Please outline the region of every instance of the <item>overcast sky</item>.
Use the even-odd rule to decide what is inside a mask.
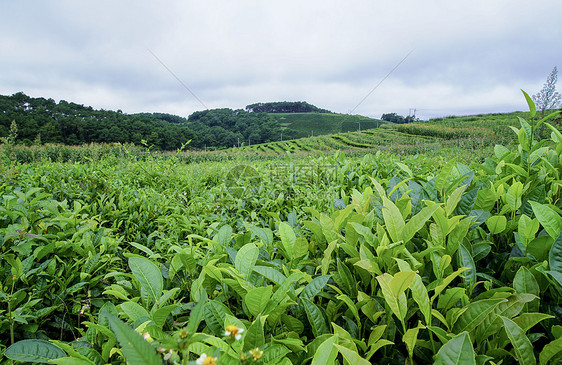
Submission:
[[[540,90],[554,66],[562,67],[562,13],[560,0],[473,0],[469,1],[435,0],[416,1],[350,0],[345,1],[315,0],[268,0],[104,1],[60,1],[0,0],[0,94],[9,95],[21,91],[30,96],[51,98],[128,113],[143,112],[164,112],[186,116],[197,110],[225,107],[236,109],[257,102],[302,100],[332,111],[377,117],[392,111],[406,116],[414,107],[420,119],[439,116],[528,110],[520,88],[532,94]]]

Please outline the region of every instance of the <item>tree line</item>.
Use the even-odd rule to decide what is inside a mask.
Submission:
[[[250,104],[245,107],[245,110],[249,112],[262,113],[313,113],[311,112],[320,113],[332,113],[331,111],[324,109],[319,108],[313,105],[303,101],[292,102],[284,101],[282,102],[271,102]]]
[[[62,100],[57,103],[52,99],[30,97],[21,92],[8,96],[0,95],[0,138],[9,136],[12,121],[16,122],[18,131],[15,143],[27,144],[54,143],[73,145],[92,143],[122,143],[147,144],[161,150],[174,150],[191,140],[189,147],[198,149],[209,148],[226,148],[238,145],[262,143],[278,140],[282,133],[287,139],[295,132],[282,127],[279,122],[264,113],[249,112],[243,110],[221,109],[207,110],[193,113],[188,118],[164,113],[148,113],[126,114],[120,111],[96,110],[91,107]]]
[[[385,113],[387,114],[382,114],[381,119],[382,120],[398,124],[410,123],[414,122],[419,121],[419,118],[416,118],[415,115],[410,115],[405,117],[396,113]]]
[[[197,134],[199,146],[203,144],[208,147],[219,147],[223,146],[228,147],[252,144],[265,143],[279,140],[282,133],[288,140],[296,135],[296,131],[283,127],[277,120],[265,113],[260,113],[250,112],[240,109],[234,110],[225,108],[194,112],[188,118],[187,125]]]

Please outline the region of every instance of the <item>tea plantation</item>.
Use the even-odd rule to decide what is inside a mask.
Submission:
[[[531,112],[512,115],[508,122],[466,126],[458,118],[292,141],[270,147],[249,146],[236,153],[154,153],[129,145],[52,146],[20,147],[4,141],[0,148],[0,363],[109,364],[425,364],[559,364],[562,359],[562,135],[549,117],[539,121],[532,101],[527,97]],[[357,147],[352,152],[311,152],[347,146]]]

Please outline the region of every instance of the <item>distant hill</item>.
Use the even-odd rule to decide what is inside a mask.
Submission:
[[[265,143],[279,140],[282,134],[289,138],[294,138],[295,134],[291,129],[283,128],[278,121],[266,113],[248,112],[242,109],[234,110],[225,108],[200,111],[193,113],[187,118],[165,113],[146,113],[126,114],[121,111],[97,110],[91,107],[62,100],[57,103],[52,99],[31,97],[20,92],[9,96],[0,95],[0,137],[8,137],[13,121],[17,130],[14,140],[16,144],[35,144],[52,143],[70,145],[78,145],[92,143],[122,143],[145,144],[160,150],[175,150],[189,142],[188,147],[198,149],[222,149],[245,144]]]
[[[271,102],[259,103],[251,104],[246,106],[246,111],[250,112],[263,113],[328,113],[332,113],[328,110],[319,108],[313,105],[303,101],[292,102],[284,101],[282,102]]]
[[[312,136],[316,136],[346,132],[376,128],[388,123],[384,121],[370,118],[358,115],[348,115],[332,113],[270,113],[269,115],[280,123],[282,127],[288,128],[295,131],[295,138],[300,138]]]
[[[305,102],[277,102],[252,104],[243,109],[232,110],[227,108],[198,111],[191,114],[188,118],[165,113],[146,113],[126,114],[121,111],[97,110],[91,107],[62,100],[57,103],[52,99],[31,97],[21,92],[8,96],[0,95],[0,137],[8,137],[13,120],[17,125],[16,144],[32,144],[55,143],[73,145],[92,143],[124,143],[145,144],[160,150],[172,150],[180,148],[187,142],[190,149],[221,149],[245,145],[252,145],[311,136],[317,136],[382,127],[385,122],[361,116],[336,114]]]

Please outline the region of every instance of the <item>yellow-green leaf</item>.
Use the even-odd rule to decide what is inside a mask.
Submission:
[[[358,365],[370,365],[371,363],[363,358],[355,351],[349,349],[343,346],[336,344],[334,344],[334,345],[342,355],[346,361],[347,360],[349,364]]]

